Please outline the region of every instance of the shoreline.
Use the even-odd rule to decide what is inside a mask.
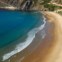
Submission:
[[[49,22],[50,26],[46,26],[46,29],[47,29],[46,31],[47,31],[47,34],[42,43],[38,47],[32,54],[26,57],[25,59],[19,62],[62,62],[62,48],[61,47],[62,47],[62,16],[59,15],[59,14],[53,12],[44,12],[44,15],[46,18],[48,23]],[[48,25],[48,24],[47,25]],[[48,27],[49,27],[49,28]],[[47,28],[48,28],[48,29]],[[39,40],[40,40],[40,39]]]
[[[32,44],[29,45],[29,47],[27,47],[27,49],[24,50],[22,53],[20,52],[22,54],[23,52],[25,52],[23,55],[28,52],[25,52],[25,50],[27,51],[30,51],[31,53],[32,49],[36,48],[38,46],[32,47],[32,46],[37,45],[39,44],[39,42],[37,42],[36,41],[34,42],[32,41]],[[42,24],[39,27],[33,29],[34,31],[33,32],[37,33],[39,30],[44,28],[44,25],[45,25],[45,19],[43,19],[44,20],[44,24]],[[18,54],[18,53],[17,54],[14,53],[15,54],[13,57]],[[39,36],[42,36],[43,34]],[[29,36],[30,38],[31,36]],[[9,54],[11,54],[11,52]],[[28,40],[31,41],[31,40]],[[8,55],[7,55],[6,58]],[[33,35],[34,36],[34,34]],[[29,49],[27,50],[27,49]],[[6,60],[4,59],[4,60]],[[43,17],[44,18],[44,17]],[[41,21],[41,20],[40,20]],[[43,31],[42,31],[43,32]],[[44,37],[44,36],[43,36]],[[41,42],[41,41],[40,41]],[[29,43],[29,42],[28,42]],[[31,47],[30,46],[31,46]],[[32,48],[31,48],[32,47]],[[27,54],[26,54],[27,55]],[[18,57],[18,56],[17,57]]]
[[[39,46],[29,55],[25,58],[19,61],[22,62],[62,62],[62,47],[61,49],[62,43],[62,16],[59,15],[59,14],[52,12],[44,12],[44,16],[46,17],[47,21],[46,28],[45,26],[46,32],[46,36],[42,41]],[[37,36],[39,37],[39,39],[37,38],[36,39],[37,41],[41,41],[40,38],[39,33],[38,34]]]
[[[36,35],[35,39],[33,41],[29,46],[30,47],[28,47],[24,50],[19,53],[18,53],[12,57],[11,58],[11,59],[4,62],[8,62],[16,62],[14,61],[21,62],[62,62],[62,47],[61,49],[62,45],[62,16],[59,15],[59,14],[52,12],[46,12],[48,11],[44,12],[43,14],[47,20],[45,21],[47,22],[44,29],[43,30],[45,30],[46,34],[45,38],[43,39],[41,39],[41,35],[42,31],[41,29]],[[40,44],[36,44],[39,43],[40,42]]]
[[[37,36],[39,36],[39,39],[37,42],[40,41],[41,41],[41,42],[37,48],[35,49],[33,53],[28,56],[23,60],[20,62],[44,62],[45,59],[45,61],[46,62],[45,58],[46,60],[48,53],[52,52],[51,51],[50,47],[51,49],[52,47],[51,48],[52,43],[51,39],[53,39],[54,34],[51,32],[54,32],[53,28],[54,30],[54,24],[49,22],[46,20],[47,23],[46,24],[44,30],[46,31],[46,35],[44,39],[42,40],[40,40],[41,36],[40,38],[39,34],[40,36],[39,32]],[[36,40],[38,39],[36,38],[35,38]],[[40,32],[41,34],[41,31]]]
[[[28,47],[19,53],[18,53],[15,55],[11,57],[12,58],[4,62],[9,62],[7,61],[14,62],[16,61],[19,62],[17,61],[22,62],[31,62],[29,61],[33,62],[39,59],[36,58],[41,58],[42,56],[42,59],[46,56],[44,55],[48,53],[45,52],[49,49],[49,53],[50,51],[49,45],[50,47],[49,43],[50,44],[52,43],[48,41],[50,40],[51,42],[51,39],[50,38],[54,36],[49,34],[52,33],[53,29],[52,31],[53,27],[53,24],[48,22],[48,20],[43,30],[40,30],[36,35],[36,36],[33,41],[29,46],[30,47]],[[41,39],[41,34],[45,31],[46,31],[46,35],[44,39]],[[39,56],[40,54],[41,56]],[[52,28],[52,29],[51,30],[51,28]],[[46,40],[47,40],[47,41],[46,42]],[[44,56],[44,57],[43,58],[43,56]]]

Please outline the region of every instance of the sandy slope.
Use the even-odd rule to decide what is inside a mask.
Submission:
[[[48,57],[45,62],[62,62],[62,16],[61,16],[58,14],[51,12],[45,12],[46,17],[50,20],[48,21],[54,23],[55,27],[54,32],[54,41],[53,39],[54,43],[54,46],[51,47],[53,47],[53,51],[48,55]],[[51,59],[53,60],[50,60]]]

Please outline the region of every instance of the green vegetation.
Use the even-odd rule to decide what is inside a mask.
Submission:
[[[54,11],[58,9],[61,9],[62,8],[62,6],[58,6],[58,5],[53,4],[55,2],[51,3],[52,0],[32,0],[33,3],[31,4],[32,7],[31,8],[33,7],[36,8],[36,7],[43,10],[49,10],[49,11]],[[19,4],[20,4],[20,9],[24,5],[27,0],[22,0],[21,2],[19,2],[17,4],[15,3],[16,4],[15,6],[17,6],[18,8]],[[8,6],[5,4],[0,3],[0,7],[5,7],[5,6]],[[59,4],[61,4],[61,1],[59,1],[59,2],[55,0],[53,1],[56,1],[55,3],[57,3],[58,2]],[[3,0],[5,2],[6,0]],[[10,2],[10,0],[8,2]],[[13,1],[13,0],[12,0]],[[12,4],[12,3],[11,3]],[[21,4],[20,3],[21,3]],[[18,5],[18,6],[17,6]],[[37,6],[38,5],[38,6]]]
[[[8,6],[8,5],[1,3],[0,2],[0,7],[3,7]]]
[[[43,0],[42,4],[44,4],[44,5],[49,3],[51,0]]]
[[[62,11],[58,11],[59,14],[62,15]]]
[[[33,0],[34,4],[39,3],[37,4],[42,4],[43,5],[48,3],[52,0]]]
[[[61,6],[57,6],[53,4],[45,4],[44,7],[47,8],[49,9],[47,10],[53,11],[59,9],[61,9],[62,7]]]
[[[52,0],[34,0],[36,4],[37,2],[39,6],[40,5],[44,7],[45,10],[45,8],[50,11],[54,11],[58,9],[62,9],[62,6],[60,6],[50,3]],[[61,2],[60,1],[60,3],[61,3]]]

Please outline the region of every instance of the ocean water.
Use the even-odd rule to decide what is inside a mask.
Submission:
[[[32,41],[35,36],[36,33],[43,27],[44,27],[44,23],[45,23],[44,19],[41,13],[37,11],[28,12],[18,11],[12,11],[4,10],[0,10],[0,62],[3,61],[7,60],[8,59],[13,55],[21,51],[27,47]]]

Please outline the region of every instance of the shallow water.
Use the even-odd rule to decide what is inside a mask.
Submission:
[[[30,41],[26,42],[28,40],[33,40],[33,38],[30,38],[32,37],[36,34],[34,33],[37,32],[37,29],[33,29],[38,27],[43,24],[44,24],[43,19],[42,13],[41,15],[40,12],[34,11],[36,12],[27,12],[13,11],[4,10],[0,10],[0,62],[1,62],[2,58],[2,56],[6,54],[11,51],[13,51],[13,50],[17,45],[18,50],[16,49],[17,50],[16,53],[18,52],[20,46],[21,49],[22,47],[22,44],[25,45],[26,44],[26,47],[28,43],[29,46],[29,42],[32,42]],[[25,41],[26,43],[24,44],[23,44]],[[19,44],[20,42],[21,44],[21,45]],[[21,51],[23,49],[19,50]],[[29,35],[30,37],[28,37]]]

